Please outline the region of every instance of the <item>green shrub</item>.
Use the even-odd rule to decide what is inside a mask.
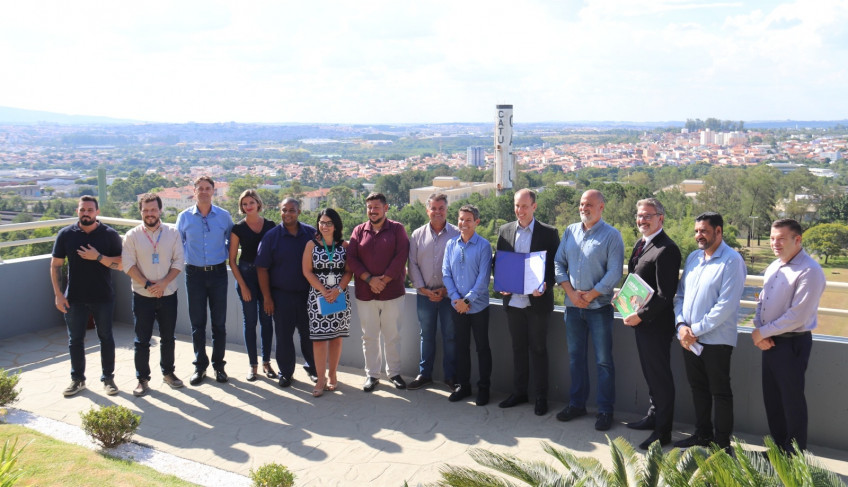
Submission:
[[[83,431],[107,449],[129,441],[139,426],[142,418],[125,407],[116,405],[110,406],[101,406],[99,410],[93,408],[86,412],[81,413]]]
[[[288,470],[287,467],[275,463],[271,463],[262,466],[256,470],[250,469],[250,477],[253,482],[253,487],[290,487],[294,485],[295,475]]]
[[[8,439],[4,444],[2,451],[0,451],[0,487],[10,487],[16,483],[23,473],[22,469],[14,469],[16,463],[25,446],[16,451],[17,439],[13,443],[10,448]]]
[[[20,391],[15,389],[20,379],[20,373],[18,372],[10,375],[5,369],[0,369],[0,407],[3,407],[13,403],[17,400]]]

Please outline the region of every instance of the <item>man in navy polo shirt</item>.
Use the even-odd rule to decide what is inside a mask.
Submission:
[[[307,310],[308,291],[310,286],[303,274],[302,259],[306,243],[313,239],[316,233],[316,228],[297,221],[301,211],[299,201],[293,198],[286,198],[280,204],[282,223],[266,233],[259,246],[255,262],[260,288],[263,294],[265,312],[274,316],[276,343],[276,360],[280,370],[279,385],[284,388],[291,385],[296,363],[295,350],[293,339],[294,330],[297,329],[300,339],[301,353],[305,360],[304,369],[312,381],[317,383],[312,341],[310,337]]]
[[[63,392],[63,396],[72,396],[85,389],[85,356],[84,341],[89,314],[93,315],[101,347],[102,382],[108,395],[118,395],[118,390],[114,382],[115,346],[112,331],[112,317],[114,305],[114,291],[111,278],[111,269],[122,270],[122,243],[120,235],[112,228],[98,221],[99,207],[96,197],[83,195],[79,201],[78,209],[79,221],[59,231],[53,247],[51,265],[51,280],[55,297],[55,306],[63,313],[68,330],[72,382]],[[63,263],[68,258],[68,284],[64,294],[60,287]]]
[[[207,303],[209,308],[212,333],[212,351],[211,362],[216,374],[216,382],[227,383],[228,377],[224,370],[224,359],[226,343],[226,320],[228,271],[226,265],[229,256],[228,247],[233,221],[228,211],[212,204],[214,192],[214,181],[208,176],[199,176],[194,184],[195,205],[183,211],[178,215],[176,226],[180,234],[184,248],[186,289],[195,358],[195,371],[190,380],[190,385],[199,385],[205,376],[209,361],[205,348],[206,340]]]

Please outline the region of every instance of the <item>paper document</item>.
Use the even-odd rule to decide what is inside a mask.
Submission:
[[[636,274],[630,273],[619,291],[613,297],[613,303],[615,307],[623,317],[628,316],[641,308],[646,303],[650,300],[655,291],[640,277]]]
[[[346,296],[343,291],[336,299],[334,303],[330,303],[322,296],[318,295],[319,313],[324,316],[344,311],[346,308]]]
[[[516,294],[533,294],[535,290],[543,291],[544,285],[547,251],[541,251],[526,253],[520,253],[498,250],[495,255],[494,288],[495,292],[506,292]]]

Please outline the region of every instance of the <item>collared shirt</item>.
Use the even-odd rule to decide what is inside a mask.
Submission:
[[[233,222],[229,212],[213,204],[207,216],[203,216],[195,205],[181,212],[177,217],[176,227],[180,234],[184,248],[185,263],[195,266],[209,266],[223,263],[228,260],[229,252],[228,244]]]
[[[584,230],[582,222],[574,223],[566,228],[555,257],[555,276],[558,284],[568,280],[575,290],[582,291],[596,290],[601,294],[588,305],[588,309],[596,309],[610,304],[615,285],[619,282],[623,273],[624,255],[624,243],[619,231],[601,219],[588,230]],[[575,306],[566,294],[565,306]]]
[[[282,223],[267,232],[260,242],[255,262],[256,266],[268,269],[270,284],[271,288],[278,289],[289,292],[305,292],[309,290],[310,286],[303,274],[302,261],[306,244],[316,236],[316,229],[309,225],[298,222],[298,231],[293,235]]]
[[[405,277],[406,265],[409,254],[409,240],[405,229],[402,224],[386,218],[379,231],[375,231],[370,221],[366,222],[355,227],[352,233],[347,250],[348,263],[355,276],[355,295],[357,299],[365,301],[372,300],[378,300],[385,301],[398,298],[405,294]],[[374,295],[368,283],[360,278],[365,272],[373,276],[387,275],[391,280],[382,292]]]
[[[65,294],[69,302],[96,303],[112,302],[114,298],[114,290],[111,275],[112,270],[98,261],[84,259],[76,252],[80,247],[90,245],[106,257],[116,257],[121,255],[122,249],[121,237],[114,229],[98,221],[96,228],[87,234],[80,226],[78,222],[64,228],[58,232],[52,251],[52,257],[62,259],[68,258],[68,282]]]
[[[814,330],[817,325],[817,311],[821,297],[826,285],[826,278],[820,265],[802,249],[787,264],[777,259],[768,266],[765,272],[763,289],[758,298],[754,324],[760,331],[763,337],[769,337],[788,332],[801,332]]]
[[[519,222],[516,226],[516,229],[514,245],[514,251],[517,253],[530,253],[532,237],[535,224],[535,218],[533,218],[528,226],[524,229]],[[518,308],[525,308],[530,306],[529,294],[513,294],[510,299],[508,306]]]
[[[429,222],[414,231],[410,239],[409,260],[409,276],[414,288],[438,289],[444,287],[442,275],[442,265],[447,241],[460,234],[459,230],[456,226],[446,222],[445,227],[437,234]]]
[[[747,270],[742,256],[722,241],[711,257],[706,260],[704,250],[699,249],[692,252],[687,258],[674,301],[676,324],[684,323],[690,327],[700,343],[705,344],[735,346],[737,341],[737,324],[741,298],[743,293]]]
[[[657,231],[650,235],[641,237],[643,241],[644,239],[644,246],[646,247],[659,233],[663,231],[663,227],[660,227]]]
[[[180,233],[172,226],[162,222],[155,232],[149,232],[144,224],[135,227],[127,232],[124,237],[122,257],[123,269],[128,275],[131,267],[136,266],[143,275],[150,281],[158,281],[162,279],[169,273],[171,268],[184,272],[184,253]],[[131,279],[132,291],[146,297],[155,297],[152,293],[145,289],[143,284]],[[177,291],[178,285],[175,278],[167,286],[162,296],[168,296]],[[158,256],[156,264],[153,257],[154,252]]]
[[[491,244],[476,232],[467,243],[462,241],[462,236],[453,237],[447,244],[442,269],[444,283],[451,301],[466,298],[471,302],[469,313],[476,313],[486,308],[489,304],[489,296],[488,291],[491,272],[492,254]]]

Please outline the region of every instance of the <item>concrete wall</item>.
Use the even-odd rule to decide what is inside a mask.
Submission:
[[[835,448],[844,448],[844,438],[848,437],[848,383],[846,361],[848,354],[848,339],[816,336],[807,376],[807,394],[810,420],[809,431],[810,443]],[[56,326],[64,326],[60,313],[55,309],[48,275],[49,255],[11,261],[0,265],[0,339]],[[765,422],[761,386],[761,352],[752,345],[749,330],[740,329],[738,345],[732,359],[732,383],[735,401],[735,430],[764,435],[769,431]],[[632,331],[616,320],[614,337],[614,350],[616,370],[616,413],[643,414],[648,406],[647,388],[642,376]],[[491,305],[489,331],[494,363],[492,382],[496,401],[512,390],[511,344],[505,314],[499,301]],[[549,324],[550,399],[562,403],[568,400],[569,368],[562,308],[552,314]],[[415,293],[407,292],[401,317],[403,373],[409,380],[418,373],[419,343]],[[682,362],[683,350],[674,344],[672,359],[677,395],[675,419],[691,425],[694,421],[692,401]],[[361,338],[354,299],[351,336],[344,341],[341,364],[359,368],[364,366]],[[132,324],[130,282],[126,274],[115,272],[116,298],[115,321]],[[231,278],[228,299],[227,342],[243,345],[241,307]],[[183,279],[178,277],[179,316],[176,333],[191,336]],[[227,367],[231,374],[249,366],[230,359]],[[595,369],[591,364],[592,386],[589,408],[594,406],[595,386]],[[437,353],[435,379],[442,380],[441,356]],[[476,382],[476,364],[472,373],[472,382]],[[297,371],[297,379],[306,379],[301,371]],[[589,362],[593,364],[594,358],[590,351]],[[180,370],[185,370],[190,364],[183,364]]]

